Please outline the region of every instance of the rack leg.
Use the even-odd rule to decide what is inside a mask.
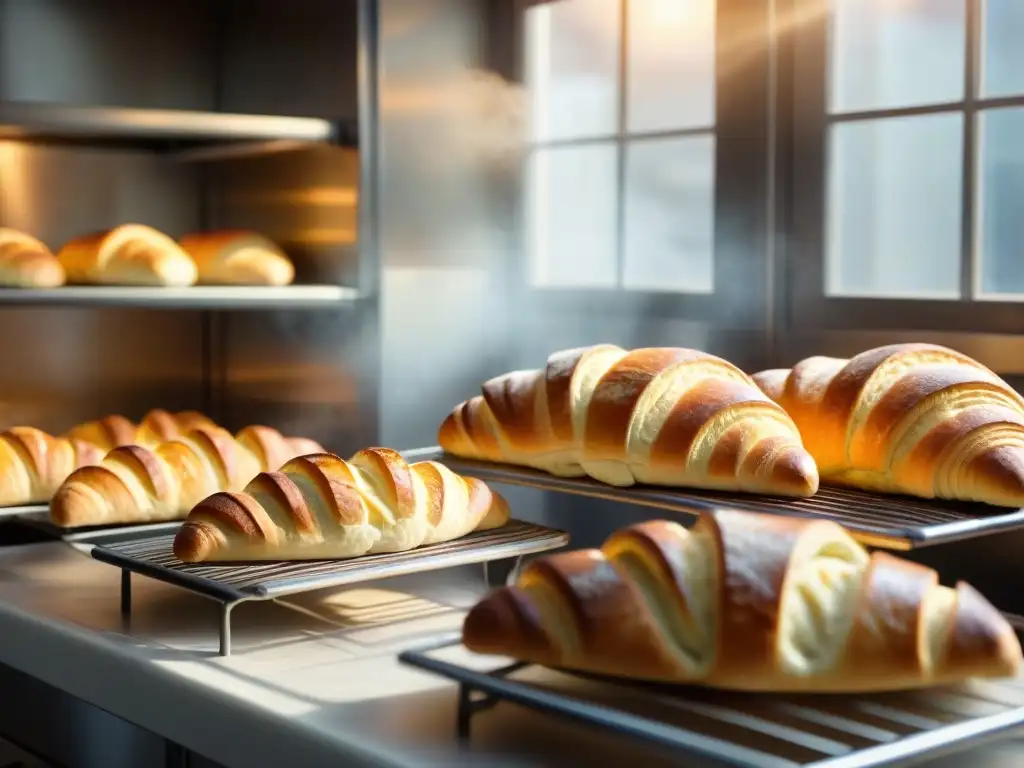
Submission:
[[[234,606],[234,603],[222,603],[220,607],[220,646],[219,650],[221,656],[231,656],[231,612]]]
[[[459,689],[459,696],[457,716],[457,741],[463,745],[469,743],[471,732],[471,720],[474,710],[472,699],[471,700],[472,689],[464,684],[460,684]]]
[[[131,588],[132,584],[131,579],[131,571],[122,568],[121,573],[121,595],[120,606],[122,617],[129,617],[131,613],[131,605],[132,601]]]

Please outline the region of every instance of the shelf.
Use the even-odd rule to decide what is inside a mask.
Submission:
[[[0,102],[0,139],[8,138],[123,146],[137,146],[154,149],[168,148],[179,149],[236,142],[324,142],[339,139],[340,127],[327,120],[315,118],[146,109],[76,106],[57,104],[22,102]]]
[[[245,310],[250,309],[318,309],[329,310],[341,304],[353,302],[359,298],[359,291],[349,287],[324,285],[297,285],[284,287],[270,287],[200,286],[185,288],[90,286],[71,286],[52,289],[0,289],[0,307],[9,306],[121,307],[167,309]]]
[[[408,461],[434,460],[443,463],[455,472],[490,482],[529,487],[546,491],[577,495],[654,508],[690,517],[722,507],[772,514],[831,519],[841,524],[857,539],[866,545],[898,550],[904,550],[1024,528],[1024,510],[996,507],[978,503],[941,501],[877,494],[825,486],[812,498],[790,498],[649,486],[613,487],[588,478],[563,478],[523,467],[463,459],[444,453],[438,446],[402,452]]]

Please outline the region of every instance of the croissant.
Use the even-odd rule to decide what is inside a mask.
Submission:
[[[198,276],[195,262],[173,239],[154,229],[143,225],[127,224],[106,232],[79,237],[65,244],[56,255],[66,272],[68,282],[90,284],[182,287],[194,284]]]
[[[28,288],[51,288],[63,285],[65,281],[64,271],[59,261],[49,249],[39,240],[16,230],[7,228],[0,228],[0,285],[9,287]]]
[[[796,423],[824,481],[869,490],[907,494],[927,498],[959,499],[1015,507],[1024,506],[1024,399],[990,370],[963,354],[938,346],[923,344],[901,344],[869,350],[849,360],[815,356],[804,360],[791,369],[764,371],[753,377],[765,393],[785,408]]]
[[[818,473],[790,417],[759,390],[750,377],[728,362],[698,351],[672,348],[641,349],[630,352],[609,344],[553,353],[544,371],[514,371],[484,383],[483,394],[457,406],[440,427],[439,444],[448,452],[458,456],[523,465],[568,477],[587,475],[610,485],[627,486],[638,483],[809,496],[817,490]]]
[[[254,232],[238,231],[223,231],[188,235],[180,239],[180,245],[193,259],[197,265],[199,282],[209,284],[277,286],[289,285],[294,280],[294,266],[286,255],[270,240]]]
[[[266,461],[286,461],[296,454],[284,436],[269,427],[256,426],[243,429],[236,439],[225,430],[215,427],[201,427],[152,448],[130,445],[114,448],[94,466],[85,466],[71,474],[55,493],[50,506],[51,517],[55,523],[64,527],[162,521],[184,518],[192,507],[202,499],[219,490],[239,490],[261,471],[277,466]]]
[[[423,545],[453,540],[474,531],[500,527],[508,521],[510,511],[504,499],[480,480],[461,477],[435,461],[408,464],[399,453],[382,447],[360,451],[347,462],[332,454],[319,454],[293,459],[278,472],[261,473],[240,493],[217,493],[194,507],[174,541],[174,554],[183,561],[339,559],[371,553],[406,551]]]
[[[184,411],[172,414],[162,409],[153,409],[146,414],[139,426],[121,415],[109,415],[103,418],[78,425],[67,432],[65,436],[87,441],[103,449],[104,454],[117,447],[128,445],[140,445],[146,447],[153,447],[195,428],[216,426],[208,417],[195,411]]]
[[[598,550],[582,550],[536,559],[523,570],[515,586],[500,589],[478,603],[465,618],[462,641],[470,650],[554,666],[624,677],[757,691],[841,692],[891,690],[949,683],[972,677],[1014,676],[1021,667],[1021,648],[1013,629],[1001,614],[969,585],[940,586],[932,569],[879,552],[868,554],[837,523],[722,510],[702,518],[691,531],[670,521],[653,521],[619,530]]]
[[[90,443],[78,439],[55,437],[33,427],[14,427],[0,435],[0,505],[6,506],[43,503],[48,501],[59,486],[76,468],[100,461],[104,452]]]

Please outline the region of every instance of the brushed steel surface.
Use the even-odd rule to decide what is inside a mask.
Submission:
[[[95,307],[99,306],[165,309],[311,309],[329,310],[336,309],[340,303],[355,301],[358,297],[357,289],[334,285],[295,285],[282,287],[199,286],[184,288],[116,287],[69,286],[56,289],[0,289],[0,306],[11,305]]]

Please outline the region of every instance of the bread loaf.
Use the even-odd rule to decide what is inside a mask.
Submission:
[[[28,505],[48,502],[61,483],[77,468],[99,461],[103,455],[102,450],[87,442],[76,439],[55,437],[33,427],[14,427],[0,435],[0,506]]]
[[[187,235],[180,240],[181,247],[194,259],[198,269],[199,283],[214,284],[268,286],[287,286],[294,280],[294,267],[286,255],[271,241],[258,233],[243,231],[221,231]]]
[[[852,692],[901,689],[949,683],[972,677],[1004,677],[1019,673],[1022,651],[1013,629],[997,610],[967,584],[940,587],[934,570],[878,552],[869,554],[834,522],[724,511],[704,517],[691,531],[672,521],[653,521],[626,528],[613,535],[600,550],[582,550],[535,559],[523,570],[515,586],[499,589],[475,606],[464,621],[463,641],[470,650],[554,666],[625,677],[756,691]]]
[[[65,270],[68,282],[83,284],[94,284],[180,287],[195,284],[197,277],[196,263],[172,238],[150,227],[129,223],[106,232],[79,237],[65,244],[56,255]]]
[[[610,344],[553,353],[545,370],[512,372],[484,383],[482,395],[458,405],[441,426],[438,439],[444,450],[457,456],[523,465],[570,477],[587,475],[610,485],[629,486],[638,483],[808,496],[817,491],[818,473],[790,417],[759,390],[750,377],[725,360],[694,350],[670,348],[641,349],[629,352]]]
[[[185,518],[191,508],[202,499],[220,490],[240,490],[261,471],[277,467],[265,461],[285,461],[295,455],[286,438],[268,427],[249,427],[241,432],[238,439],[219,427],[199,427],[153,448],[131,445],[114,448],[94,466],[85,466],[71,474],[55,493],[50,506],[51,517],[56,524],[65,527],[166,521]]]
[[[849,360],[816,356],[802,361],[792,369],[763,371],[753,377],[763,391],[791,414],[825,482],[876,491],[902,493],[927,498],[961,499],[1011,507],[1024,507],[1024,399],[993,372],[967,356],[939,346],[923,344],[903,344],[872,349]]]
[[[217,493],[193,508],[174,542],[175,556],[187,562],[234,560],[289,560],[349,558],[370,553],[406,551],[423,545],[453,540],[473,531],[501,527],[509,518],[508,504],[481,481],[459,476],[436,462],[407,463],[400,454],[390,449],[374,448],[358,452],[348,462],[328,453],[305,456],[286,463],[279,472],[260,473],[241,493]]]
[[[63,285],[65,281],[64,271],[59,261],[49,249],[39,240],[16,230],[7,228],[0,228],[0,286],[23,288],[53,288]]]
[[[153,409],[146,414],[138,426],[124,416],[112,415],[78,425],[67,432],[65,436],[87,441],[103,449],[104,454],[117,447],[128,445],[140,445],[146,447],[153,447],[195,428],[216,426],[208,417],[195,411],[184,411],[173,414],[163,409]]]

